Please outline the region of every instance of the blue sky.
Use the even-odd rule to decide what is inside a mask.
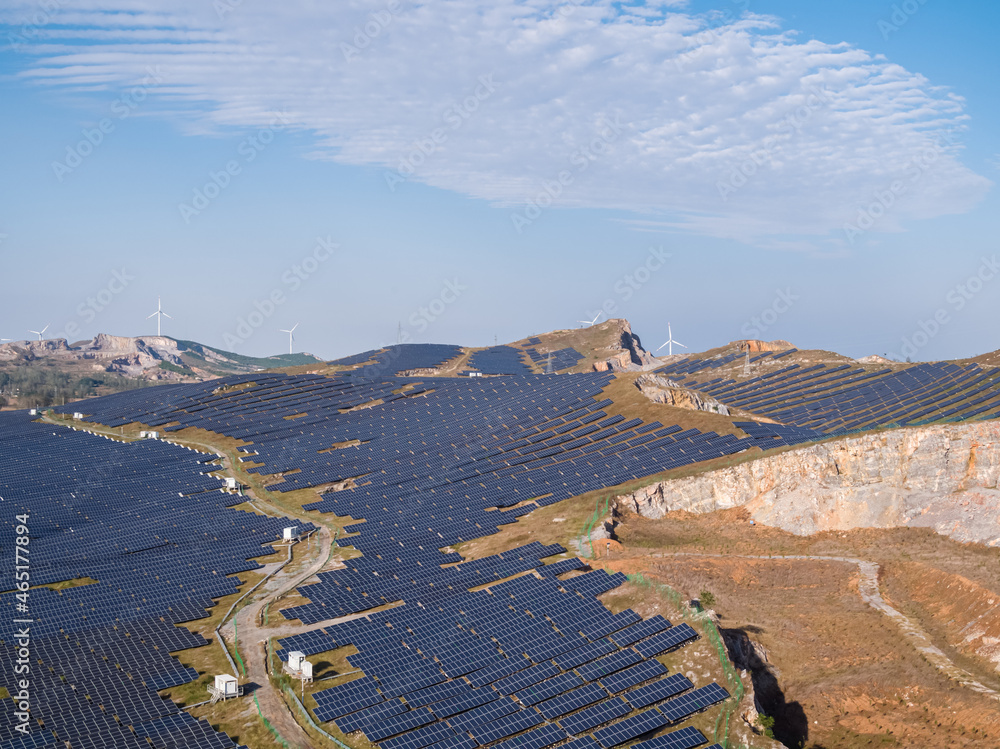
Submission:
[[[920,360],[969,356],[1000,347],[992,324],[1000,312],[1000,271],[995,271],[1000,156],[997,85],[999,8],[970,0],[814,3],[756,0],[630,4],[599,2],[348,2],[326,9],[304,2],[116,0],[14,1],[0,10],[0,205],[0,338],[22,338],[42,325],[78,341],[99,333],[154,334],[156,297],[163,296],[164,333],[258,356],[287,350],[286,328],[299,321],[296,348],[330,358],[394,342],[399,321],[411,340],[483,345],[577,324],[603,310],[628,318],[648,346],[659,346],[671,321],[676,338],[697,351],[743,337],[781,338],[854,356],[891,352]]]

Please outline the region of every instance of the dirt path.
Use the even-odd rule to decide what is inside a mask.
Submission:
[[[864,602],[893,620],[905,636],[929,663],[950,679],[969,689],[996,700],[1000,701],[1000,693],[976,680],[974,676],[951,661],[946,654],[933,644],[932,640],[919,624],[885,602],[881,594],[878,581],[880,566],[875,562],[851,557],[794,555],[778,556],[722,554],[679,552],[673,553],[655,552],[648,555],[654,558],[678,556],[767,560],[796,560],[847,563],[858,566],[860,575],[858,592]]]
[[[253,694],[261,713],[289,746],[301,749],[314,749],[316,742],[306,732],[284,699],[280,690],[270,679],[267,646],[268,637],[293,635],[318,629],[328,624],[347,621],[355,616],[321,622],[314,625],[297,625],[289,623],[276,629],[266,629],[260,626],[261,612],[268,603],[293,590],[321,571],[342,567],[343,563],[334,558],[335,538],[329,527],[298,516],[284,508],[274,507],[254,494],[253,489],[246,489],[245,497],[249,504],[262,513],[275,517],[286,517],[315,525],[319,528],[310,541],[296,544],[300,561],[308,560],[306,568],[295,572],[279,570],[255,591],[231,619],[220,628],[223,638],[235,651],[237,638],[246,670],[246,680],[258,686]],[[222,469],[231,476],[232,457],[227,453],[222,456]],[[185,439],[183,443],[202,447],[216,453],[216,448],[209,444]],[[281,565],[276,563],[265,568],[265,575]]]
[[[335,540],[332,530],[313,518],[301,517],[285,508],[273,506],[247,488],[245,498],[252,507],[270,517],[284,517],[315,525],[318,529],[312,540],[294,545],[298,551],[297,561],[306,563],[306,567],[295,572],[282,570],[283,562],[270,562],[260,570],[266,575],[272,575],[243,602],[234,617],[225,622],[219,632],[230,648],[235,651],[238,630],[239,654],[246,668],[246,680],[258,686],[253,693],[261,713],[289,746],[298,749],[315,749],[316,741],[308,735],[284,700],[280,690],[270,679],[268,671],[267,642],[269,637],[285,637],[360,618],[366,614],[356,614],[307,625],[288,623],[275,628],[265,629],[258,624],[263,609],[268,603],[293,590],[321,571],[343,567],[343,562],[334,558]],[[182,439],[175,443],[204,449],[210,453],[219,454],[219,448],[209,443],[190,439]],[[224,450],[221,455],[221,471],[232,476],[233,456]],[[113,435],[113,430],[88,424],[87,428]],[[51,423],[62,425],[45,417]]]
[[[333,547],[333,535],[327,527],[321,526],[318,532],[319,544],[314,544],[309,552],[312,561],[305,570],[294,573],[278,572],[253,593],[252,601],[237,611],[234,618],[239,636],[241,653],[247,670],[246,679],[258,686],[254,693],[262,713],[281,736],[293,747],[313,748],[315,744],[298,722],[284,700],[279,689],[269,678],[266,645],[272,631],[261,628],[258,624],[262,609],[270,601],[292,590],[326,567],[331,559]],[[234,637],[233,619],[221,629],[224,638],[232,645]],[[304,550],[306,545],[298,544],[299,548]],[[308,631],[304,626],[296,631]]]

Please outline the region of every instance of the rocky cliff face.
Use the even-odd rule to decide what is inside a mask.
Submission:
[[[1000,545],[1000,421],[896,430],[807,447],[693,477],[658,483],[616,498],[618,509],[657,519],[669,511],[680,510],[700,513],[745,506],[755,521],[802,535],[823,531],[870,527],[930,527],[959,541]]]
[[[663,376],[654,374],[645,374],[638,377],[635,383],[637,388],[652,402],[693,410],[706,411],[725,415],[729,415],[729,408],[713,398],[688,389],[682,388],[675,382]]]
[[[595,362],[593,366],[595,371],[635,371],[660,365],[656,359],[647,351],[643,348],[639,337],[633,333],[630,324],[627,320],[622,319],[609,321],[618,325],[615,351],[604,360]]]
[[[80,346],[78,350],[87,358],[93,358],[106,363],[106,371],[137,377],[150,368],[158,367],[160,362],[167,362],[179,366],[183,365],[177,343],[172,339],[160,336],[141,338],[122,337],[100,334],[92,340]]]

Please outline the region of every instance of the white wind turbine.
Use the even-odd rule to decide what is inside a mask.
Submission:
[[[672,331],[670,323],[668,321],[668,340],[657,349],[657,352],[665,346],[669,346],[668,351],[668,355],[672,355],[672,346],[675,344],[683,348],[688,348],[679,342],[675,341],[672,336]]]
[[[40,331],[31,330],[27,331],[38,336],[38,341],[42,341],[42,336],[48,329],[49,325],[48,324]]]
[[[297,322],[291,329],[285,330],[279,330],[279,332],[288,333],[289,335],[289,354],[293,354],[293,344],[294,338],[293,334],[299,323]]]
[[[153,317],[157,317],[157,336],[161,336],[161,318],[166,317],[169,319],[174,319],[166,313],[162,311],[161,299],[158,296],[158,309],[145,319],[149,319]]]
[[[596,323],[599,318],[604,312],[599,312],[592,321],[587,321],[577,320],[582,324],[588,327],[592,326]]]

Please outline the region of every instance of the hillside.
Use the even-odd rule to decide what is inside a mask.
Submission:
[[[285,354],[262,358],[249,357],[196,343],[155,336],[132,338],[100,334],[93,339],[70,344],[64,339],[36,341],[18,341],[0,344],[0,395],[10,406],[23,408],[49,405],[161,383],[203,381],[226,375],[261,371],[280,366],[298,365],[320,361],[308,354]]]
[[[796,349],[789,342],[735,341],[707,352],[654,358],[624,320],[545,334],[490,348],[404,343],[328,362],[282,357],[255,360],[186,341],[103,337],[70,346],[64,341],[19,344],[5,366],[35,373],[76,367],[154,390],[100,397],[33,415],[5,412],[0,447],[11,480],[0,476],[0,494],[45,530],[31,547],[47,554],[44,582],[63,586],[37,624],[48,660],[60,664],[66,635],[110,622],[93,647],[118,654],[143,626],[166,656],[115,654],[129,678],[190,709],[190,730],[225,733],[255,749],[272,741],[242,702],[202,705],[214,674],[239,670],[227,647],[218,648],[216,625],[256,686],[254,710],[289,744],[329,745],[301,713],[353,749],[459,742],[462,747],[556,746],[565,741],[685,741],[774,749],[767,727],[788,747],[968,746],[1000,740],[1000,721],[984,717],[999,691],[993,607],[997,569],[1000,370],[977,363],[899,364]],[[302,652],[322,675],[304,688],[303,709],[289,702],[283,665]],[[274,545],[282,529],[295,526],[308,536],[286,552]],[[88,552],[95,543],[110,550],[97,561]],[[219,492],[222,477],[244,488]],[[961,592],[961,610],[947,596],[951,587]],[[160,577],[144,579],[148,558]],[[253,647],[269,642],[267,662]]]

